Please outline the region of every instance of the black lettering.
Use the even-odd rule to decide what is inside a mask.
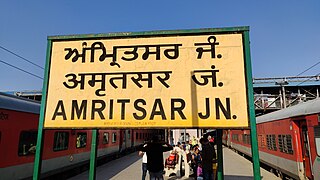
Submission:
[[[134,118],[138,120],[141,120],[145,118],[147,114],[146,110],[142,107],[137,104],[142,103],[142,105],[146,105],[146,101],[143,99],[137,99],[134,103],[134,105],[135,109],[141,112],[143,114],[139,116],[137,113],[133,113]]]
[[[220,119],[220,110],[222,111],[224,116],[225,116],[226,119],[231,119],[230,101],[230,98],[226,98],[226,109],[223,105],[219,98],[215,98],[215,105],[216,115],[216,119]]]
[[[183,114],[183,110],[185,107],[185,101],[182,99],[178,99],[179,98],[175,99],[171,99],[171,120],[175,120],[175,112],[176,110],[182,119],[186,119],[185,115]],[[179,105],[181,106],[177,106],[176,108],[175,104],[176,102],[181,104]]]
[[[94,120],[95,118],[95,113],[96,111],[99,115],[101,119],[105,119],[105,118],[102,112],[105,108],[106,106],[105,102],[102,100],[92,100],[92,107],[91,116],[91,120]],[[96,107],[97,103],[98,104],[102,105],[100,107]]]
[[[87,100],[85,100],[81,101],[80,109],[77,102],[77,100],[72,100],[72,105],[71,116],[71,120],[74,120],[74,116],[76,111],[77,118],[80,119],[81,114],[83,114],[83,120],[87,119],[86,118],[87,106]]]
[[[59,100],[53,116],[52,119],[53,120],[55,120],[57,116],[62,116],[63,118],[63,120],[67,120],[64,106],[63,101],[64,100]]]
[[[165,114],[161,100],[162,99],[155,99],[154,105],[150,116],[150,120],[153,120],[155,115],[161,115],[162,119],[162,120],[166,120],[166,118]],[[156,110],[159,105],[159,111]]]
[[[109,113],[109,119],[113,119],[113,101],[114,103],[113,99],[110,99],[110,101],[109,106],[110,104]]]
[[[198,113],[198,116],[202,119],[208,119],[210,116],[210,104],[209,100],[211,99],[207,98],[205,99],[205,103],[206,109],[205,107],[206,111],[204,112],[206,112],[204,116],[202,112]]]
[[[125,118],[125,109],[126,103],[130,103],[130,99],[120,99],[116,101],[118,102],[116,103],[121,103],[121,120],[124,120]]]

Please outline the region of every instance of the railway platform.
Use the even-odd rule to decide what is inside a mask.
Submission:
[[[97,167],[96,178],[98,180],[105,180],[109,179],[114,180],[128,180],[141,179],[141,157],[139,157],[137,152],[120,158],[109,162],[101,166]],[[223,148],[224,158],[224,180],[253,180],[253,176],[252,163],[248,160],[240,155],[229,149],[225,147]],[[263,180],[275,180],[280,179],[275,175],[262,168],[261,169],[261,175]],[[87,180],[89,175],[88,170],[78,175],[69,179],[70,180]],[[192,180],[193,178],[182,177],[180,178],[173,176],[168,177],[164,176],[166,180],[172,180],[179,179],[188,180]],[[164,153],[164,157],[168,157],[169,153]],[[148,173],[146,179],[150,179]]]

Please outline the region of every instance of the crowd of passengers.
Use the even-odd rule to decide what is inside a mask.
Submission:
[[[175,145],[168,158],[166,158],[165,166],[169,169],[172,168],[180,168],[175,166],[178,164],[179,156],[180,152],[185,151],[186,155],[187,162],[193,171],[192,177],[196,179],[202,180],[211,180],[215,179],[216,163],[216,153],[214,145],[215,145],[214,138],[210,136],[206,138],[201,138],[198,142],[195,138],[186,143],[184,142],[181,143],[179,142]]]

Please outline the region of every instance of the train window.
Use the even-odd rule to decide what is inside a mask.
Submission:
[[[232,140],[235,141],[239,141],[238,136],[238,134],[233,134],[232,136]]]
[[[320,156],[320,126],[315,126],[314,129],[315,142],[317,155]]]
[[[85,132],[79,132],[78,134],[77,132],[77,137],[76,141],[77,139],[76,146],[78,148],[82,148],[86,147],[87,141],[87,133]]]
[[[280,152],[284,152],[284,147],[283,146],[284,142],[283,137],[285,137],[285,135],[278,135],[278,143]]]
[[[138,139],[142,139],[142,133],[140,131],[140,138]]]
[[[53,150],[56,151],[60,151],[68,149],[69,139],[69,133],[67,132],[55,132],[54,137],[54,141]]]
[[[270,136],[271,135],[267,135],[267,145],[268,149],[271,149]]]
[[[258,135],[258,143],[260,147],[265,147],[266,146],[265,141],[265,136],[263,135]]]
[[[129,140],[131,136],[130,131],[129,129],[128,134],[128,138]]]
[[[138,132],[136,132],[136,139],[138,139]]]
[[[286,152],[289,154],[293,154],[292,142],[292,138],[291,135],[286,135],[285,138],[286,136],[285,146]]]
[[[103,144],[108,144],[109,142],[109,134],[110,133],[106,132],[104,133],[103,134]]]
[[[245,144],[251,144],[250,135],[251,134],[243,134],[242,137],[244,145]]]
[[[273,134],[271,140],[272,138],[272,149],[275,151],[277,151],[276,142],[276,136],[274,135]]]
[[[276,143],[276,136],[274,135],[267,135],[267,146],[269,150],[273,150],[276,151],[277,150]]]
[[[115,143],[116,141],[116,133],[114,133],[116,132],[112,133],[112,143]]]
[[[22,131],[20,134],[19,144],[18,151],[18,155],[21,156],[34,155],[36,150],[37,135],[37,131]]]

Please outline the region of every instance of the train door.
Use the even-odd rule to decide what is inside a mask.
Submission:
[[[121,153],[124,149],[125,135],[125,130],[120,130],[119,145],[119,153]]]
[[[308,130],[307,126],[305,121],[300,123],[301,146],[302,150],[302,154],[303,162],[305,170],[305,176],[309,178],[310,179],[312,179],[312,165],[311,161],[309,141]]]

